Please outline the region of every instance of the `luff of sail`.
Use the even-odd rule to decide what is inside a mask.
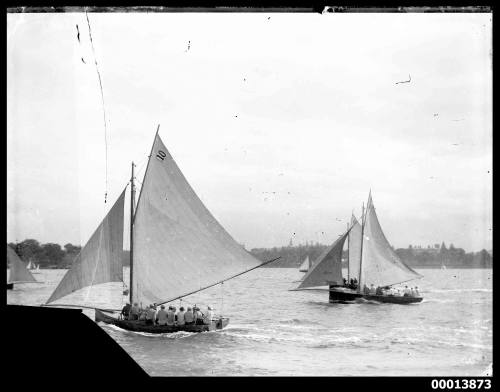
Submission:
[[[122,256],[123,252],[124,202],[125,190],[124,190],[106,216],[75,259],[70,270],[69,269],[47,302],[48,303],[52,302],[80,289],[93,285],[110,282],[121,282],[123,278]]]
[[[37,282],[34,277],[26,267],[26,266],[16,253],[11,247],[7,245],[7,258],[10,265],[10,271],[8,283],[20,283]]]
[[[313,265],[301,281],[296,290],[312,287],[322,286],[328,284],[342,284],[343,279],[342,274],[342,268],[341,264],[342,250],[349,231],[347,231],[342,235],[313,262]]]
[[[360,290],[365,283],[369,288],[372,283],[375,287],[380,286],[387,286],[423,277],[405,264],[391,247],[382,230],[373,205],[372,199],[370,194],[367,206],[363,236],[361,271],[359,286]]]
[[[134,248],[132,288],[133,301],[144,305],[160,302],[192,292],[232,276],[246,269],[260,265],[260,261],[255,258],[231,237],[206,208],[188,183],[157,133],[154,141],[136,209],[133,226]]]
[[[349,278],[354,278],[358,279],[359,275],[359,270],[361,254],[361,242],[362,228],[360,224],[357,220],[354,215],[352,215],[351,222],[351,229],[349,233],[348,240],[348,264]]]
[[[299,268],[299,271],[302,272],[307,272],[310,268],[310,264],[311,264],[309,260],[309,256],[306,256],[306,257],[303,262]]]

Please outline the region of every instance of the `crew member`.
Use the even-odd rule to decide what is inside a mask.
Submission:
[[[167,313],[165,310],[165,306],[163,305],[161,305],[161,307],[157,314],[156,319],[158,324],[161,325],[166,325],[167,321]]]
[[[123,308],[121,312],[121,316],[126,320],[130,319],[129,318],[129,314],[130,314],[131,307],[130,303],[127,302],[125,306]]]
[[[137,320],[139,319],[140,311],[137,301],[131,307],[129,313],[129,320]]]
[[[404,288],[403,295],[406,296],[411,296],[411,290],[407,287],[409,286],[405,285],[405,290]]]
[[[175,313],[172,306],[169,306],[169,308],[167,314],[167,324],[168,326],[172,326],[175,325]]]
[[[176,317],[177,321],[177,325],[181,326],[185,325],[185,314],[184,307],[181,306],[178,313],[177,313]]]
[[[212,321],[212,309],[209,305],[207,308],[207,310],[204,315],[203,320],[204,324],[206,324],[210,325]]]
[[[194,317],[191,307],[188,307],[187,310],[184,315],[185,323],[185,325],[193,325],[195,320]]]

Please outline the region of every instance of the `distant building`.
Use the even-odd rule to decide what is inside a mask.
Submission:
[[[412,250],[414,254],[422,253],[425,252],[435,254],[439,253],[440,249],[440,245],[439,244],[435,244],[433,245],[427,245],[426,247],[421,245],[410,245],[408,249]]]

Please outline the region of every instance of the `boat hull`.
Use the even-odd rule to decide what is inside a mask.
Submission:
[[[229,323],[229,318],[222,318],[215,320],[209,325],[186,325],[182,326],[152,325],[146,325],[144,321],[135,321],[123,320],[107,315],[103,312],[95,308],[95,321],[114,325],[123,329],[136,332],[142,332],[155,334],[170,333],[182,331],[189,332],[205,332],[219,330],[225,328]]]
[[[12,283],[7,283],[7,290],[12,290],[14,286],[14,284]]]
[[[360,293],[355,291],[349,290],[341,290],[330,288],[329,295],[329,303],[347,303],[355,301],[362,298],[363,299],[385,303],[404,304],[419,303],[424,299],[421,297],[401,296],[383,295],[368,295]]]

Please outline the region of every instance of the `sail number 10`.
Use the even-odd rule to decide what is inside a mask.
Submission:
[[[165,159],[166,155],[165,151],[159,150],[156,156],[156,158],[162,161]]]
[[[449,380],[442,379],[438,380],[436,379],[432,379],[431,384],[432,389],[491,389],[491,379],[447,379]]]

